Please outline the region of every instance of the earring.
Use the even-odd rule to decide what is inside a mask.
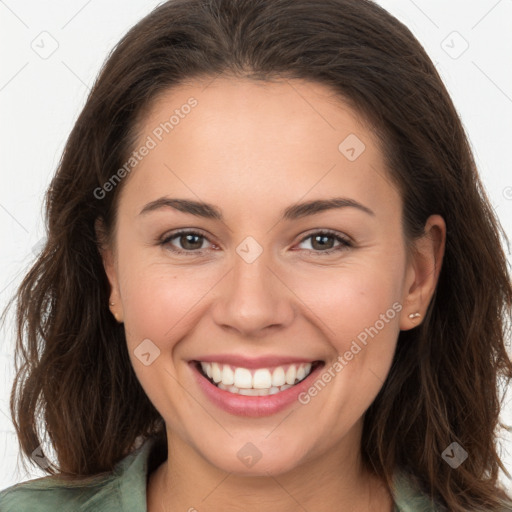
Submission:
[[[122,323],[119,319],[119,317],[117,313],[111,311],[111,313],[115,318],[118,323]],[[113,302],[109,302],[109,306],[111,307],[115,305],[115,303]]]
[[[417,313],[412,313],[407,316],[411,319],[414,319],[420,317],[421,315],[420,313],[416,312]]]

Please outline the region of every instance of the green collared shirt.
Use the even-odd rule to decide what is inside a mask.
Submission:
[[[52,475],[14,485],[0,492],[0,512],[120,512],[147,512],[146,499],[146,487],[149,474],[155,467],[155,451],[159,449],[154,439],[148,439],[137,449],[120,461],[110,473],[74,482],[59,480]],[[410,480],[403,472],[395,474],[393,494],[395,503],[395,512],[434,512],[438,509],[428,498],[415,489]]]

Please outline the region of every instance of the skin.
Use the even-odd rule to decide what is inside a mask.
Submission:
[[[359,116],[323,85],[300,81],[259,82],[221,77],[212,81],[196,81],[165,92],[151,107],[140,126],[140,143],[192,95],[199,104],[143,158],[122,185],[113,246],[103,245],[102,256],[111,287],[112,314],[124,324],[132,364],[143,389],[166,421],[170,458],[151,474],[147,492],[148,512],[199,510],[295,512],[299,508],[310,511],[392,511],[390,490],[363,469],[359,450],[364,414],[381,388],[389,370],[400,330],[410,329],[421,323],[436,285],[444,252],[446,229],[442,218],[433,214],[425,224],[425,236],[415,242],[415,251],[407,252],[402,228],[401,197],[389,178],[376,137]],[[403,307],[307,406],[297,403],[272,416],[248,419],[224,412],[207,399],[197,385],[187,361],[206,354],[286,355],[325,360],[327,369],[346,352],[357,335],[376,322],[396,302]],[[352,198],[374,212],[374,216],[354,207],[334,209],[292,220],[281,220],[282,209],[300,202],[334,197]],[[205,201],[222,210],[224,221],[202,218],[167,207],[140,215],[146,204],[163,196]],[[365,149],[355,161],[349,161],[337,146],[351,133],[365,143]],[[253,263],[247,263],[235,250],[248,235],[254,238],[264,251]],[[342,245],[336,238],[328,238],[322,247],[311,235],[327,228],[352,241],[352,245],[329,255],[321,252]],[[133,353],[143,339],[151,339],[161,354],[147,367]],[[246,468],[236,454],[249,441],[263,454],[255,465]],[[158,239],[184,228],[200,229],[208,238],[176,238],[160,246]],[[191,252],[203,249],[203,255],[173,254],[171,248]],[[408,315],[417,311],[422,317],[411,320]]]

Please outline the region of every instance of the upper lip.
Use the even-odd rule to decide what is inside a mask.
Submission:
[[[309,358],[300,358],[293,356],[284,356],[272,355],[250,358],[246,356],[233,354],[217,354],[208,356],[206,355],[195,358],[190,362],[207,362],[232,365],[232,366],[253,369],[278,366],[289,364],[312,363],[315,361],[320,361],[319,359]]]

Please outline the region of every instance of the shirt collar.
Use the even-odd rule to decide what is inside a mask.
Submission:
[[[31,482],[33,487],[54,488],[62,487],[82,488],[85,494],[87,489],[92,492],[84,504],[79,508],[79,512],[96,512],[100,510],[118,510],[147,512],[147,485],[149,474],[167,455],[167,447],[165,441],[160,438],[148,438],[135,450],[117,463],[112,472],[96,475],[79,481],[73,482],[55,479],[50,477]],[[394,472],[392,493],[396,512],[434,512],[439,508],[422,493],[414,483],[413,479],[404,471],[398,470]]]

